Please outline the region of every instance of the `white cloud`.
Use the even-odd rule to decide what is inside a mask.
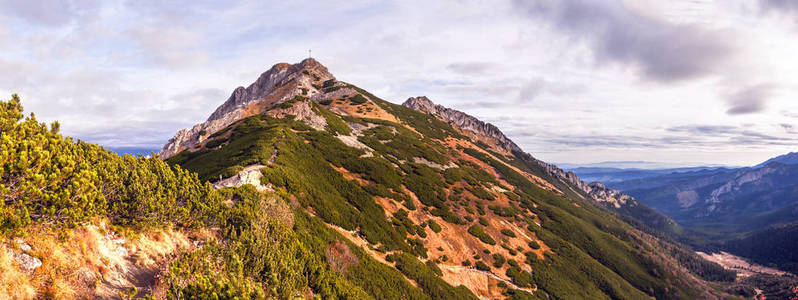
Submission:
[[[390,101],[400,102],[411,96],[427,95],[434,101],[492,121],[536,157],[559,162],[581,162],[615,160],[685,161],[690,157],[710,163],[746,164],[759,162],[769,155],[794,149],[793,136],[782,124],[794,124],[798,86],[798,42],[794,38],[794,17],[784,18],[792,10],[782,8],[778,13],[745,0],[657,2],[656,10],[635,1],[399,1],[376,3],[369,1],[327,2],[306,1],[176,2],[149,1],[57,2],[49,8],[20,1],[0,1],[0,73],[0,93],[20,92],[27,109],[46,121],[60,119],[65,133],[112,146],[159,148],[176,130],[204,120],[238,85],[247,85],[276,62],[299,62],[309,50],[340,79],[356,84]],[[718,138],[705,133],[706,128],[733,128]],[[779,8],[782,2],[761,0],[762,5]]]

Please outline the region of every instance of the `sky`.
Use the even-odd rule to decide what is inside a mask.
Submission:
[[[42,121],[60,120],[62,133],[122,151],[157,150],[178,130],[203,121],[239,86],[246,86],[277,62],[297,63],[311,53],[339,79],[359,86],[391,102],[400,103],[412,96],[426,95],[436,103],[466,112],[499,127],[517,144],[537,158],[556,163],[586,164],[607,161],[649,161],[675,166],[710,164],[750,166],[798,147],[798,0],[697,0],[683,1],[621,0],[359,1],[0,1],[0,100],[18,92],[26,109]]]

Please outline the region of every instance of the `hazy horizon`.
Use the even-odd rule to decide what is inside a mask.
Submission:
[[[798,52],[798,2],[766,0],[738,1],[426,1],[321,3],[311,2],[178,2],[167,4],[155,1],[56,2],[50,7],[24,1],[0,1],[0,72],[0,99],[19,93],[27,112],[35,111],[40,121],[60,120],[65,134],[112,148],[139,151],[158,149],[177,131],[203,121],[239,86],[247,86],[272,65],[280,62],[297,63],[307,56],[308,50],[340,80],[353,83],[391,102],[400,103],[411,96],[426,95],[434,102],[466,112],[497,126],[525,150],[540,159],[554,163],[586,164],[610,161],[643,161],[674,165],[714,165],[751,166],[798,147],[798,60],[794,54]]]

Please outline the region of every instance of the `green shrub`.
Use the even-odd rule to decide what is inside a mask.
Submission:
[[[314,102],[312,102],[312,110],[316,113],[324,117],[327,123],[326,130],[333,134],[338,134],[347,135],[351,134],[351,128],[337,115],[331,112],[326,108],[322,106],[318,105]]]
[[[510,255],[514,256],[518,253],[517,252],[515,249],[513,249],[506,244],[502,244],[501,247],[509,252]]]
[[[443,276],[443,272],[442,271],[433,260],[429,260],[425,263],[430,270],[434,273],[439,276]]]
[[[492,255],[493,261],[493,266],[497,268],[501,268],[504,264],[506,261],[504,257],[500,254],[496,253]]]
[[[515,233],[511,230],[506,228],[505,229],[501,229],[501,233],[506,236],[511,237],[516,237]]]
[[[352,105],[358,105],[367,102],[367,99],[360,94],[357,94],[351,98],[350,99]]]
[[[221,145],[226,142],[227,142],[227,139],[221,138],[217,138],[207,141],[205,144],[206,148],[211,148],[209,149],[215,148]]]
[[[61,225],[73,225],[98,216],[107,217],[116,224],[141,226],[199,226],[218,223],[222,209],[221,197],[209,184],[201,182],[196,175],[178,167],[171,167],[157,158],[134,157],[129,155],[120,156],[99,146],[62,137],[58,132],[60,125],[55,121],[50,127],[38,122],[32,114],[23,120],[22,107],[18,97],[13,95],[11,101],[0,101],[0,195],[0,231],[18,229],[34,222],[43,222]]]
[[[436,222],[434,220],[430,219],[428,222],[430,229],[431,229],[436,233],[438,233],[442,231],[442,229],[440,225]]]
[[[430,213],[435,216],[437,216],[443,218],[445,222],[446,221],[453,224],[456,224],[461,225],[466,223],[456,215],[451,212],[448,208],[449,207],[445,207],[443,208],[437,208],[433,209]]]
[[[475,264],[476,269],[483,271],[489,271],[492,269],[482,261],[477,261]]]
[[[493,195],[483,189],[479,187],[473,187],[469,186],[465,188],[471,193],[478,198],[483,200],[492,201],[495,199]]]
[[[531,287],[534,285],[532,275],[528,272],[522,270],[516,266],[512,266],[506,270],[506,275],[511,278],[512,282],[516,285],[520,287]]]
[[[477,238],[484,243],[491,245],[496,245],[496,241],[486,233],[483,230],[479,225],[472,225],[468,230],[469,233]]]
[[[227,168],[223,171],[222,172],[221,177],[226,178],[231,177],[236,175],[240,172],[243,171],[244,167],[239,165],[235,165],[237,166],[232,166]]]
[[[535,250],[540,249],[540,246],[538,242],[533,240],[529,242],[529,246],[530,248]]]

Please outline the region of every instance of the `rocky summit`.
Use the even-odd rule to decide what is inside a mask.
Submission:
[[[245,88],[241,86],[234,89],[230,97],[215,110],[206,121],[189,128],[180,130],[167,142],[159,153],[160,157],[167,158],[183,150],[191,148],[201,143],[211,134],[226,127],[235,121],[249,116],[262,113],[270,106],[284,102],[300,94],[307,95],[313,95],[319,93],[319,85],[312,84],[312,82],[322,82],[335,79],[322,64],[312,58],[308,58],[297,64],[279,63],[260,75],[256,81]]]

